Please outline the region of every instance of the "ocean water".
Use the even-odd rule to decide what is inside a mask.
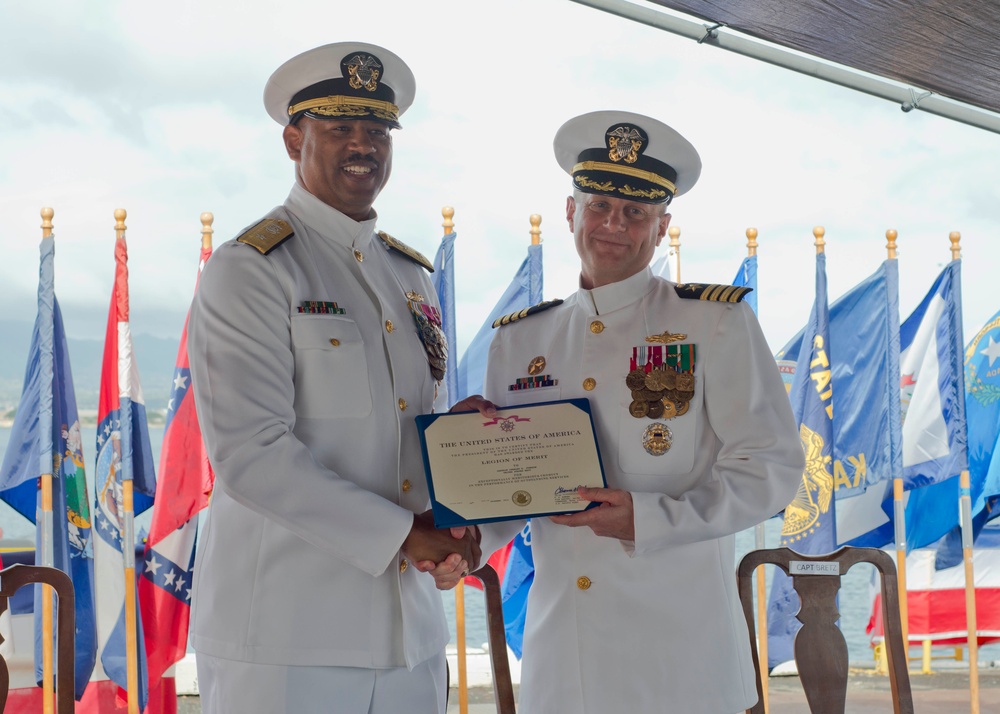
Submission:
[[[871,581],[875,570],[871,566],[859,564],[843,577],[840,602],[841,628],[847,642],[850,660],[853,664],[864,665],[874,663],[873,654],[865,629],[871,614],[872,600]],[[487,642],[484,602],[482,592],[467,586],[464,591],[466,646],[470,648],[480,647]],[[0,500],[0,527],[3,531],[0,547],[13,541],[34,541],[34,526]],[[96,429],[92,426],[84,426],[81,430],[89,488],[94,491],[93,459],[95,454]],[[457,642],[455,615],[455,592],[442,592],[442,600],[450,627],[452,644]],[[737,534],[737,560],[755,547],[755,534],[752,529]],[[773,520],[765,525],[765,546],[777,547],[780,533],[780,522]],[[153,453],[157,466],[163,435],[163,427],[151,427],[149,431]],[[1000,644],[992,644],[980,649],[980,662],[1000,660]],[[149,530],[151,511],[135,517],[135,530],[137,534]],[[0,427],[0,453],[6,450],[10,432],[9,427]],[[911,656],[919,657],[917,648],[912,648]]]

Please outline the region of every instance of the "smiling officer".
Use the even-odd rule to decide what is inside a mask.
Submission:
[[[191,312],[189,352],[198,417],[217,481],[197,556],[191,628],[205,713],[347,713],[444,712],[447,688],[444,648],[450,637],[434,580],[414,565],[447,562],[462,570],[477,567],[479,550],[472,533],[434,530],[413,416],[445,408],[443,377],[447,352],[428,259],[376,227],[375,200],[391,176],[393,131],[414,97],[414,76],[400,58],[382,47],[355,42],[326,45],[293,57],[273,73],[263,95],[268,113],[283,127],[284,147],[295,166],[295,183],[283,204],[217,250],[204,269]]]

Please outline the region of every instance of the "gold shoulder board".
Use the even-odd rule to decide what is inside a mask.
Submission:
[[[680,283],[675,286],[675,290],[679,297],[686,299],[693,299],[734,303],[741,302],[745,295],[754,289],[744,286],[738,286],[722,284]]]
[[[272,250],[294,234],[292,227],[288,222],[276,219],[264,219],[247,230],[237,238],[237,241],[247,244],[255,248],[262,254],[266,255]]]
[[[383,231],[378,231],[379,238],[390,248],[402,254],[412,261],[422,266],[430,272],[434,272],[433,264],[423,255],[414,249],[403,243],[389,234]]]
[[[535,305],[509,314],[497,319],[492,323],[492,327],[496,328],[541,312],[562,303],[562,298],[549,301],[544,301]]]

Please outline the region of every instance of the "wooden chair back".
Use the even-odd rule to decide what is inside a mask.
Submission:
[[[75,594],[72,581],[67,574],[55,568],[15,564],[0,571],[0,614],[7,610],[9,598],[23,586],[36,583],[45,583],[53,588],[57,596],[56,706],[57,714],[74,714],[75,644]],[[0,656],[0,713],[5,709],[10,687],[10,672],[6,661]]]
[[[738,589],[748,627],[757,679],[758,703],[747,712],[751,714],[764,714],[761,668],[756,643],[753,595],[753,573],[759,565],[772,563],[789,575],[800,600],[800,608],[796,616],[802,625],[795,638],[794,654],[800,680],[812,714],[841,714],[845,713],[849,661],[846,640],[836,623],[840,616],[837,601],[842,575],[859,562],[871,563],[880,573],[885,641],[894,712],[898,714],[913,714],[913,704],[908,671],[908,655],[903,639],[900,617],[896,567],[889,555],[877,548],[843,547],[835,552],[823,555],[802,555],[788,548],[754,550],[743,557],[738,568]]]
[[[495,701],[498,714],[515,714],[515,701],[508,657],[499,578],[495,570],[488,563],[476,570],[469,577],[476,577],[482,584],[485,597],[487,631]]]

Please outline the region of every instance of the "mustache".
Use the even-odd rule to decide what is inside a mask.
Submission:
[[[380,163],[373,154],[363,154],[359,152],[353,152],[340,164],[343,165],[360,162],[368,162],[372,164],[377,168],[380,166]]]

